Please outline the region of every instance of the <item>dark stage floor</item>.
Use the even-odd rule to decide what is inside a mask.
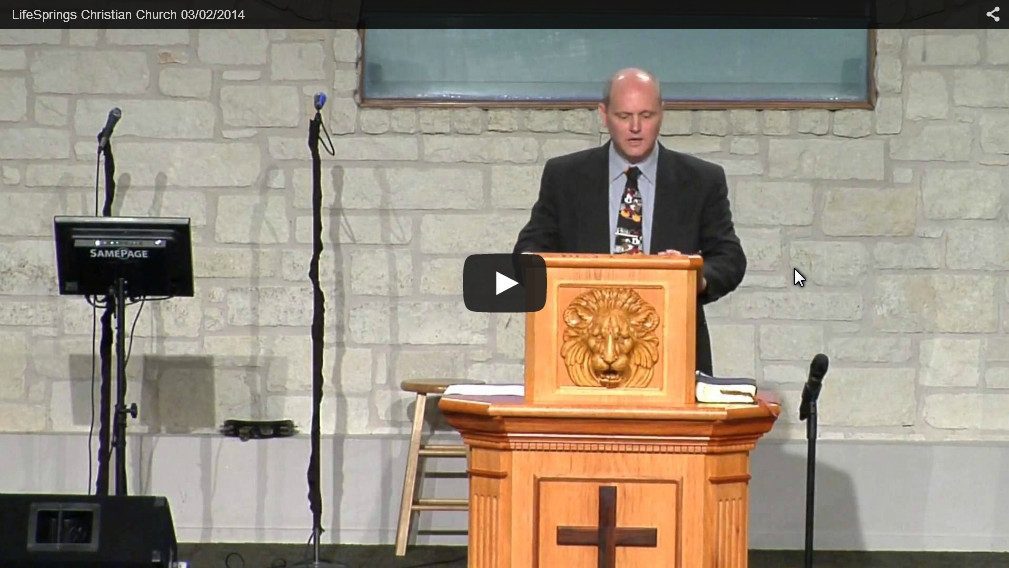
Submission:
[[[815,554],[815,568],[1004,568],[1009,565],[1009,553],[944,553],[874,552],[843,552],[821,551]],[[189,568],[289,568],[310,557],[310,548],[301,545],[279,544],[179,544],[180,559],[189,561]],[[338,561],[348,568],[464,568],[466,564],[466,549],[462,547],[438,546],[412,546],[405,557],[396,558],[392,546],[339,545],[322,547],[324,559]],[[800,568],[803,564],[803,551],[750,551],[748,568]]]

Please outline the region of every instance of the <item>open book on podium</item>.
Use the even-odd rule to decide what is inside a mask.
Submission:
[[[695,391],[697,402],[704,403],[756,404],[757,385],[755,379],[739,377],[718,377],[710,375],[698,370],[696,374],[696,387]]]
[[[444,396],[515,396],[524,397],[525,391],[524,385],[520,384],[458,384],[448,386],[443,393]]]
[[[755,379],[738,377],[715,377],[697,370],[695,394],[698,403],[741,404],[755,404],[757,388]],[[525,397],[525,387],[521,384],[459,384],[448,386],[443,394],[447,396],[510,396]]]

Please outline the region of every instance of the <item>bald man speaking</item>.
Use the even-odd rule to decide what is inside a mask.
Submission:
[[[561,252],[635,254],[668,254],[675,252],[701,255],[705,261],[698,287],[696,368],[712,375],[711,347],[703,307],[735,289],[743,278],[747,262],[732,222],[724,171],[721,166],[665,148],[657,142],[663,116],[660,86],[656,78],[647,71],[632,68],[618,71],[607,84],[598,110],[610,134],[610,141],[601,147],[549,159],[543,171],[538,199],[532,209],[530,219],[518,236],[515,252]]]

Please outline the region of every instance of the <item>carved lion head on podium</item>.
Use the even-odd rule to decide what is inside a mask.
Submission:
[[[561,353],[572,381],[578,386],[629,387],[643,387],[649,385],[657,359],[659,342],[655,332],[659,324],[659,317],[654,307],[647,303],[634,290],[626,288],[598,288],[583,293],[576,297],[564,311],[563,318],[566,325]]]

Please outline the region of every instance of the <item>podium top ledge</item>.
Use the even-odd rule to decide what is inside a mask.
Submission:
[[[703,258],[699,255],[672,254],[668,255],[622,254],[586,254],[564,253],[534,253],[543,258],[547,267],[582,268],[608,268],[641,269],[692,270],[699,270],[703,265]]]
[[[635,408],[604,406],[580,406],[556,404],[526,404],[523,397],[507,396],[452,395],[441,399],[439,406],[442,412],[457,412],[491,417],[588,418],[599,420],[632,420],[714,422],[771,417],[778,417],[781,405],[759,396],[757,404],[743,405],[717,404],[697,404],[664,408]]]

